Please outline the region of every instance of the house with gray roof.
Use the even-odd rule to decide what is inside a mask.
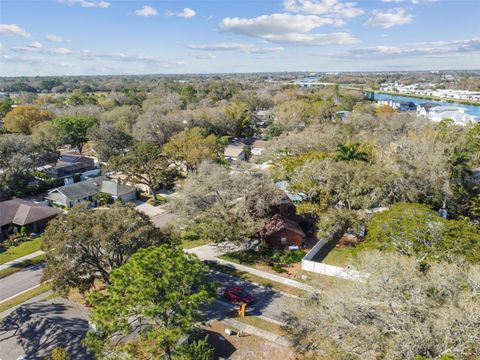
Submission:
[[[43,230],[50,220],[60,213],[61,210],[21,199],[7,200],[9,201],[0,202],[0,239],[6,237],[13,232],[24,226],[30,232],[39,232]]]
[[[107,176],[99,176],[69,185],[64,186],[50,191],[45,198],[53,203],[67,208],[71,208],[76,204],[83,201],[92,202],[93,200],[93,196],[99,193],[104,193],[110,195],[115,200],[119,199],[124,202],[135,200],[136,196],[136,191],[135,187],[122,184],[112,181]]]

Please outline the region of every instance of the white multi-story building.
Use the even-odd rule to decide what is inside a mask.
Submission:
[[[425,116],[432,121],[439,122],[445,119],[449,119],[453,120],[456,125],[460,125],[464,126],[470,123],[480,123],[480,116],[476,116],[465,113],[465,109],[452,106],[447,106],[423,107],[420,104],[417,109],[417,114]]]

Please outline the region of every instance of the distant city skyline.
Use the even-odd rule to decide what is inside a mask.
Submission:
[[[0,4],[0,76],[153,74],[158,73],[216,73],[294,71],[338,72],[343,71],[388,71],[470,69],[480,69],[480,31],[478,25],[480,1],[400,0],[342,1],[338,0],[192,1],[60,0],[2,0]]]

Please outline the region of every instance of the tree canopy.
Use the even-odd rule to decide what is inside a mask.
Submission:
[[[110,209],[92,211],[85,205],[77,205],[67,214],[62,214],[53,219],[46,228],[43,246],[47,253],[47,263],[44,273],[44,277],[53,280],[54,288],[62,294],[67,294],[70,289],[76,288],[83,292],[93,288],[96,278],[107,284],[111,283],[110,272],[124,264],[135,252],[142,248],[165,243],[169,243],[173,241],[168,235],[155,228],[146,215],[121,204],[114,204]]]
[[[114,156],[110,159],[109,164],[111,169],[115,170],[127,175],[127,181],[147,185],[156,200],[156,190],[162,185],[166,187],[171,186],[177,174],[176,169],[171,167],[166,156],[155,143],[145,142],[136,142],[126,154]]]
[[[447,259],[453,256],[461,256],[474,263],[480,263],[480,229],[466,220],[449,220],[441,218],[438,213],[434,211],[427,205],[419,204],[398,203],[392,206],[389,210],[376,214],[369,223],[367,227],[366,245],[383,250],[394,250],[406,255],[414,255],[421,259]]]
[[[82,115],[77,115],[75,116],[63,116],[55,118],[56,119],[52,122],[60,129],[60,133],[63,139],[63,144],[69,144],[77,148],[79,152],[82,152],[83,146],[88,140],[88,130],[94,126],[98,124],[98,122],[96,118],[92,116]]]
[[[29,135],[32,133],[34,127],[43,122],[51,120],[54,118],[54,114],[48,110],[40,109],[34,106],[25,105],[21,105],[8,112],[5,116],[5,126],[8,131],[15,133],[19,133]]]
[[[202,161],[207,160],[218,160],[220,147],[218,139],[214,134],[204,135],[204,131],[199,126],[183,131],[173,136],[168,143],[164,145],[163,149],[166,155],[185,165],[188,171],[193,171],[199,166]]]
[[[359,255],[360,263],[356,265],[358,270],[368,275],[363,282],[355,281],[346,282],[338,286],[325,286],[320,293],[312,296],[304,302],[293,302],[286,307],[284,318],[287,324],[285,328],[296,348],[305,358],[326,359],[414,359],[418,356],[425,358],[439,359],[443,355],[449,355],[463,360],[480,354],[480,344],[478,340],[480,333],[480,304],[478,297],[480,282],[480,269],[476,266],[470,266],[464,263],[433,263],[426,269],[416,258],[402,257],[395,254],[372,253]]]
[[[181,359],[175,355],[186,355],[177,344],[181,336],[189,334],[193,330],[195,325],[202,317],[200,310],[214,299],[216,292],[215,284],[207,280],[207,268],[193,255],[184,253],[181,249],[164,246],[141,249],[122,266],[112,272],[110,284],[105,291],[94,292],[90,298],[92,309],[91,318],[98,331],[90,331],[86,338],[86,344],[100,356],[113,356],[125,353],[133,358],[142,358],[146,355],[151,358]]]

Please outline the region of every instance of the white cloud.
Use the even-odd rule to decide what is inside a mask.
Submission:
[[[381,0],[382,2],[387,3],[397,3],[410,2],[413,4],[430,3],[436,2],[440,0]]]
[[[13,36],[30,37],[30,35],[27,31],[16,24],[0,24],[0,34],[6,36]]]
[[[111,4],[108,2],[103,0],[97,1],[99,0],[58,0],[59,3],[71,5],[77,5],[77,4],[84,8],[108,8]]]
[[[196,12],[192,9],[188,8],[184,8],[182,12],[177,13],[169,11],[167,11],[166,15],[169,16],[174,16],[186,18],[191,18],[195,16],[196,14]]]
[[[378,10],[374,10],[371,17],[367,21],[364,25],[370,27],[375,27],[390,28],[394,26],[408,24],[413,21],[413,15],[409,14],[402,8],[397,7],[384,12]]]
[[[405,45],[391,46],[377,46],[352,49],[345,51],[327,54],[325,53],[318,53],[314,55],[318,55],[338,58],[357,59],[370,59],[393,58],[422,57],[448,57],[465,53],[480,53],[480,37],[467,40],[444,41],[417,43],[410,43]]]
[[[216,44],[211,44],[191,45],[187,45],[188,48],[196,50],[207,51],[238,51],[248,53],[257,53],[255,54],[264,53],[276,53],[281,52],[285,49],[281,47],[258,47],[254,45],[250,44],[240,43],[220,43]]]
[[[284,0],[283,4],[286,11],[306,14],[323,15],[344,18],[351,18],[356,17],[364,13],[363,9],[358,8],[354,2],[341,2],[337,0]]]
[[[45,39],[51,42],[63,42],[66,40],[61,36],[53,34],[47,34],[45,37]]]
[[[350,44],[358,41],[351,34],[344,32],[329,33],[323,34],[312,33],[311,31],[317,28],[328,25],[338,26],[343,24],[343,20],[317,16],[318,15],[306,15],[282,13],[278,14],[264,15],[249,19],[241,18],[227,18],[223,19],[219,26],[221,30],[248,36],[261,38],[270,42],[279,43],[286,43],[296,45],[315,45],[338,44]]]
[[[212,60],[216,58],[216,56],[210,53],[197,53],[199,54],[194,54],[195,58],[199,59],[200,60]]]
[[[142,8],[135,11],[134,13],[138,16],[147,17],[159,15],[156,9],[150,6],[143,6]]]

